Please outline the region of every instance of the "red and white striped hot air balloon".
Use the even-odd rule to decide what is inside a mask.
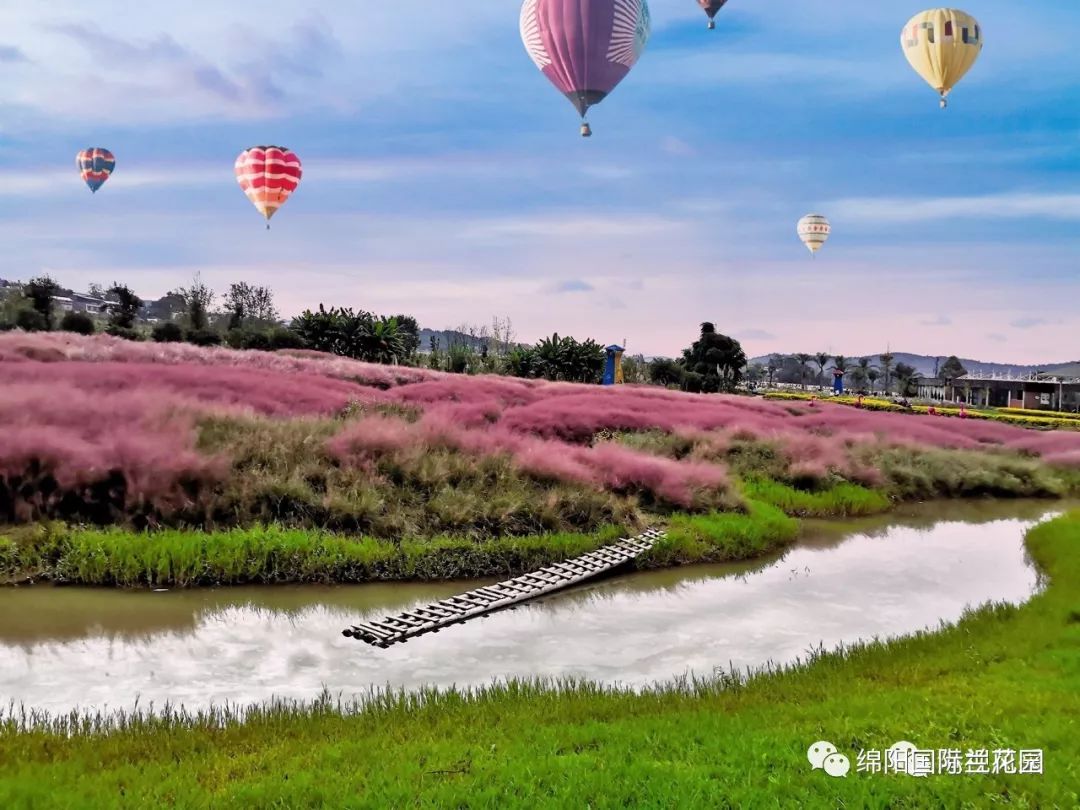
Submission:
[[[302,176],[301,161],[297,155],[284,147],[274,146],[254,146],[242,152],[235,162],[235,173],[239,184],[248,198],[267,221],[267,230],[271,218],[297,188]]]

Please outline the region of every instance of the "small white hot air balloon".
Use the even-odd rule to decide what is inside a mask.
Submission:
[[[818,214],[808,214],[799,220],[797,227],[797,232],[800,239],[808,249],[813,257],[825,243],[831,232],[831,225],[825,216]]]

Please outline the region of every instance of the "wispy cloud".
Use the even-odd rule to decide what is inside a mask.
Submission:
[[[920,325],[927,326],[947,326],[952,324],[952,319],[946,315],[937,315],[937,317],[920,320]]]
[[[980,196],[925,198],[866,197],[839,199],[828,205],[833,217],[851,222],[870,222],[905,223],[951,219],[990,218],[1016,219],[1027,218],[1039,218],[1070,221],[1080,219],[1080,194],[1067,194],[1015,192]]]
[[[560,282],[554,285],[553,292],[558,294],[567,293],[591,292],[596,289],[590,284],[582,280],[576,279],[574,280],[568,280]]]
[[[1043,317],[1038,317],[1026,316],[1012,320],[1010,326],[1017,329],[1030,329],[1046,325],[1051,321]]]
[[[25,53],[18,47],[6,45],[0,45],[0,63],[12,63],[29,61]]]

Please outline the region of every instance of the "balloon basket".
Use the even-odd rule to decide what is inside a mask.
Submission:
[[[580,129],[580,133],[582,137],[586,138],[591,137],[592,133],[589,123],[583,122]]]
[[[710,30],[714,30],[716,26],[715,21],[711,20],[708,22],[707,29]]]

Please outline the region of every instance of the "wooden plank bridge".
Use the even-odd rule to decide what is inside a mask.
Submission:
[[[634,538],[626,538],[575,558],[551,565],[506,581],[483,587],[390,617],[367,623],[358,624],[344,630],[343,635],[383,648],[459,623],[523,603],[592,578],[623,565],[650,549],[667,535],[661,530],[649,530]]]

